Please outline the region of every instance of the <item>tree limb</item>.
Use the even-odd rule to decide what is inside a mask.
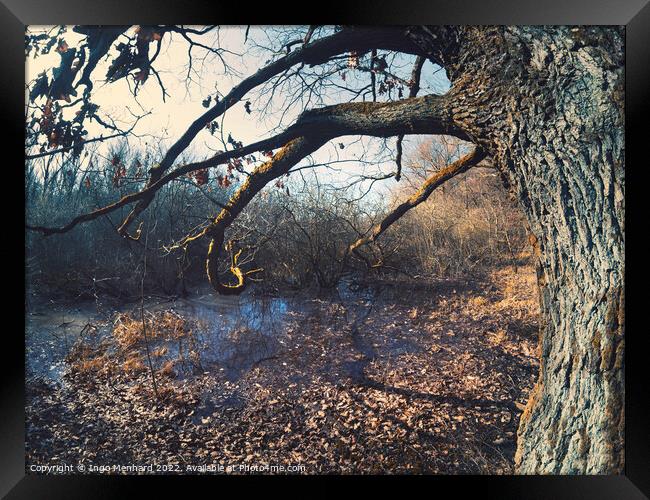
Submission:
[[[59,227],[27,226],[27,229],[40,232],[46,235],[67,232],[80,223],[94,219],[131,203],[153,197],[162,186],[179,177],[198,170],[215,167],[225,163],[229,160],[259,151],[275,149],[284,145],[297,138],[306,137],[320,142],[319,147],[329,140],[339,136],[360,134],[379,137],[390,137],[407,130],[412,134],[437,134],[452,135],[464,140],[469,139],[464,131],[456,125],[451,115],[451,104],[446,96],[424,96],[400,101],[380,103],[360,102],[339,104],[307,111],[301,114],[297,121],[283,132],[273,137],[230,151],[218,154],[206,160],[182,166],[146,186],[143,190],[125,196],[115,203],[89,213],[78,216],[65,226]],[[269,162],[254,169],[252,176]]]
[[[138,117],[136,121],[128,130],[120,131],[114,134],[104,137],[101,136],[90,139],[79,141],[71,145],[53,150],[37,153],[25,156],[26,161],[40,158],[69,151],[81,145],[89,144],[95,142],[101,142],[119,137],[124,137],[130,134],[135,128],[137,124],[142,117]]]
[[[419,91],[420,87],[421,72],[426,59],[419,55],[416,59],[412,72],[409,84],[409,97],[415,97]],[[395,180],[398,181],[401,179],[402,163],[401,164],[402,156],[402,145],[404,137],[404,134],[399,134],[396,145],[396,163],[397,171],[395,176]]]
[[[324,38],[307,43],[298,50],[294,51],[262,68],[236,86],[214,106],[194,121],[182,136],[172,145],[159,165],[150,170],[150,177],[147,187],[156,183],[171,166],[180,154],[186,149],[197,134],[209,123],[215,119],[240,100],[246,93],[296,64],[301,63],[316,65],[325,62],[332,56],[352,50],[364,51],[376,48],[395,50],[406,53],[417,53],[418,47],[409,39],[405,28],[358,28],[349,28]],[[128,236],[128,228],[138,215],[147,208],[152,198],[147,196],[142,198],[127,216],[118,230],[121,235]]]
[[[373,242],[389,227],[407,212],[428,199],[428,198],[434,190],[445,182],[459,174],[464,172],[484,159],[486,155],[480,148],[475,148],[471,153],[463,157],[444,168],[436,172],[425,181],[420,189],[386,216],[380,223],[373,227],[367,236],[359,239],[348,247],[347,254],[355,253],[362,246]]]

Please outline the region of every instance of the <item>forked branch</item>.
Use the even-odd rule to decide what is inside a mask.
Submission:
[[[362,52],[375,48],[399,51],[405,53],[416,53],[420,49],[408,38],[406,28],[385,28],[381,29],[362,27],[353,27],[311,42],[311,34],[306,38],[302,47],[263,67],[237,85],[211,108],[193,122],[183,135],[172,145],[159,165],[150,171],[150,178],[146,187],[156,184],[179,156],[206,125],[220,116],[237,103],[251,90],[297,64],[317,65],[326,62],[330,57],[353,50]],[[153,198],[153,193],[141,197],[133,209],[124,220],[117,231],[123,236],[128,236],[128,230],[133,221],[148,207]]]

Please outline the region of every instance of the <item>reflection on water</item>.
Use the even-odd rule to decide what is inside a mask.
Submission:
[[[375,299],[380,290],[375,287],[368,286],[361,284],[359,278],[351,274],[342,277],[335,288],[340,298],[344,303],[357,302],[369,302]]]
[[[82,307],[68,308],[49,306],[44,306],[27,311],[25,321],[25,367],[26,377],[43,377],[59,381],[65,369],[65,358],[72,347],[89,329],[91,323],[97,327],[105,327],[106,322],[97,311],[91,302]]]
[[[303,309],[302,304],[295,300],[273,297],[252,297],[248,296],[228,297],[210,295],[195,299],[175,301],[171,307],[177,313],[196,322],[198,326],[191,339],[196,342],[194,346],[199,357],[198,362],[192,366],[192,370],[207,371],[211,369],[224,369],[229,377],[235,378],[261,360],[273,356],[278,346],[277,336],[282,332],[290,318],[291,314]],[[180,341],[178,345],[169,345],[168,356],[182,358],[183,345]],[[186,366],[183,374],[188,374]]]
[[[226,297],[215,295],[205,295],[197,299],[178,300],[174,302],[171,307],[181,313],[187,315],[200,322],[205,323],[206,327],[215,332],[240,328],[262,331],[266,334],[272,333],[280,324],[289,307],[289,299],[272,297]]]
[[[145,310],[152,313],[170,311],[193,322],[195,326],[188,338],[171,341],[158,341],[150,343],[152,349],[164,347],[167,354],[157,359],[157,365],[169,360],[182,360],[175,368],[178,375],[188,375],[197,370],[222,369],[234,377],[261,360],[274,354],[278,344],[276,337],[285,327],[292,314],[305,309],[304,301],[273,297],[255,297],[251,296],[225,297],[212,294],[207,294],[196,298],[161,301],[148,301],[145,305]],[[44,377],[54,381],[60,381],[66,369],[65,358],[77,341],[90,342],[90,337],[96,339],[109,338],[115,314],[119,312],[131,312],[138,316],[137,306],[119,308],[111,313],[100,313],[94,303],[85,303],[72,308],[56,307],[50,304],[33,305],[26,315],[26,377]],[[199,355],[192,358],[194,363],[187,363],[188,354]],[[86,335],[91,331],[97,335]]]

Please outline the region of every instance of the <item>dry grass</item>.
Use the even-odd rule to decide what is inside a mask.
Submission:
[[[82,360],[78,366],[79,371],[84,372],[98,372],[103,369],[107,359],[105,356],[101,355],[93,358],[87,359]]]
[[[166,346],[162,346],[152,351],[151,355],[156,358],[162,357],[162,356],[166,355],[168,351],[168,347]]]
[[[133,374],[134,373],[139,373],[145,371],[145,365],[143,360],[141,356],[137,353],[130,353],[126,359],[123,364],[123,370],[127,373]]]
[[[109,374],[114,365],[113,361],[107,352],[107,348],[106,344],[100,343],[99,345],[93,346],[87,343],[77,343],[71,350],[67,357],[68,362],[72,372],[82,374],[86,376],[95,376],[103,374]]]
[[[146,334],[149,339],[160,340],[176,340],[192,335],[192,330],[188,322],[174,311],[164,311],[156,314],[150,313],[146,313],[145,322]],[[143,324],[141,319],[128,314],[119,314],[116,319],[113,330],[113,335],[120,346],[124,349],[131,349],[141,344],[144,340]]]
[[[147,371],[145,342],[141,320],[137,317],[137,313],[129,314],[116,314],[110,336],[95,346],[89,343],[80,343],[75,346],[68,357],[71,370],[74,374],[97,377],[120,376],[131,378]],[[193,334],[195,326],[191,321],[170,310],[159,312],[146,312],[145,322],[147,339],[150,343],[152,361],[160,367],[156,372],[168,379],[176,378],[177,374],[174,367],[177,360],[166,359],[170,348],[166,345],[157,345],[162,341],[177,341],[184,339],[188,341],[188,348],[185,355],[193,364],[199,364],[200,357],[194,346]],[[111,346],[117,349],[110,350]]]
[[[177,375],[174,369],[176,363],[175,360],[169,360],[164,363],[162,367],[158,372],[160,375],[169,378],[175,378]]]

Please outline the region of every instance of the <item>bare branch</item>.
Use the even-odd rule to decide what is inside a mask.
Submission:
[[[419,55],[416,59],[412,72],[409,84],[409,97],[415,97],[419,91],[420,87],[421,72],[426,59]],[[402,145],[404,137],[404,134],[399,134],[396,145],[397,152],[396,153],[396,161],[397,171],[394,179],[398,182],[401,178],[402,164]]]
[[[366,51],[375,48],[401,51],[407,53],[417,53],[418,49],[407,36],[404,28],[350,28],[327,37],[305,44],[301,49],[294,51],[262,68],[233,88],[224,98],[194,121],[183,135],[170,148],[164,158],[156,168],[151,170],[148,187],[156,183],[203,128],[239,101],[249,91],[295,65],[301,63],[315,65],[325,62],[332,56],[353,50]],[[151,203],[152,197],[143,197],[125,219],[119,229],[119,233],[125,236],[131,223]]]
[[[138,116],[132,126],[128,130],[120,131],[114,134],[102,138],[102,136],[86,140],[76,142],[69,146],[25,156],[25,160],[31,160],[69,151],[74,149],[80,146],[96,142],[101,142],[119,137],[125,137],[133,131],[141,118],[151,113],[147,113],[146,115]],[[116,130],[120,130],[115,127],[110,127]]]
[[[295,123],[283,132],[275,136],[231,151],[220,153],[204,161],[188,164],[178,168],[147,185],[142,191],[125,196],[117,202],[90,213],[79,216],[66,225],[58,228],[50,228],[39,226],[27,226],[28,229],[41,232],[46,235],[67,232],[79,223],[94,219],[128,204],[141,200],[151,199],[159,189],[170,181],[194,171],[215,167],[235,158],[259,151],[276,149],[298,138],[308,138],[319,143],[319,147],[329,140],[342,135],[366,135],[380,137],[390,137],[407,130],[412,134],[438,134],[453,135],[461,139],[469,139],[464,131],[456,125],[450,112],[451,106],[446,96],[424,96],[400,101],[379,103],[345,103],[307,111],[302,114]],[[247,181],[251,179],[268,162],[256,168]],[[124,222],[121,229],[125,232]]]
[[[442,184],[455,176],[464,172],[484,159],[486,155],[480,148],[475,148],[473,152],[463,157],[435,173],[425,181],[421,188],[404,202],[397,207],[377,225],[372,228],[367,236],[359,239],[348,247],[347,254],[355,253],[362,246],[373,242],[389,227],[407,212],[421,203],[427,200],[433,191]]]

